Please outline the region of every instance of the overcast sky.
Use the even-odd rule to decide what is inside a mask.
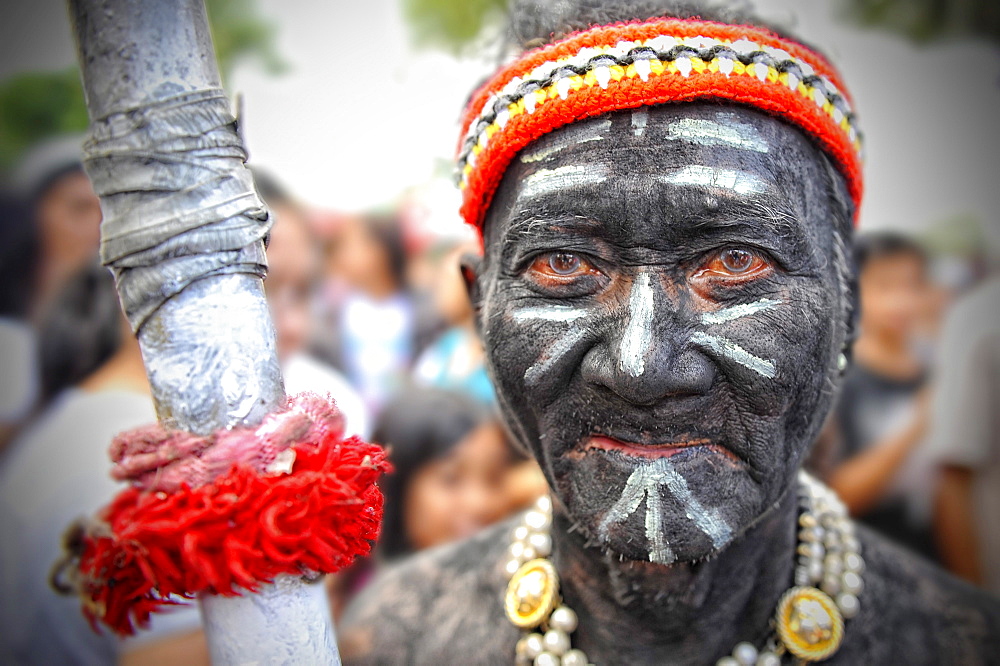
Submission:
[[[384,203],[406,187],[431,180],[436,161],[450,159],[456,139],[458,115],[468,92],[488,70],[484,61],[459,61],[435,51],[413,51],[397,8],[399,0],[366,0],[362,2],[331,2],[320,0],[260,0],[261,14],[278,25],[277,50],[290,66],[289,72],[273,78],[251,62],[237,68],[229,84],[230,92],[244,95],[244,129],[254,162],[269,168],[308,204],[351,211]],[[887,227],[921,229],[943,218],[970,213],[994,229],[1000,225],[1000,183],[995,157],[1000,154],[1000,133],[995,128],[1000,111],[1000,52],[984,43],[952,44],[919,49],[883,32],[852,29],[832,20],[833,4],[830,0],[759,0],[762,13],[794,27],[803,38],[824,49],[841,70],[852,92],[867,139],[866,196],[861,222],[864,228]],[[5,3],[0,29],[0,78],[21,70],[62,68],[75,62],[64,5],[57,0]],[[447,208],[457,200],[444,197],[441,205]]]

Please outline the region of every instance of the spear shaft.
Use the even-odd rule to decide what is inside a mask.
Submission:
[[[68,0],[92,129],[84,161],[102,202],[102,259],[115,273],[120,299],[138,337],[159,421],[166,426],[201,434],[239,425],[254,425],[283,402],[284,392],[275,349],[275,336],[263,289],[264,256],[263,237],[270,225],[243,164],[246,154],[233,122],[214,123],[211,133],[197,129],[215,116],[231,114],[222,92],[203,0]],[[304,664],[339,663],[324,587],[287,576],[253,594],[236,597],[203,596],[199,603],[214,664]],[[166,158],[150,150],[152,137],[173,151]]]

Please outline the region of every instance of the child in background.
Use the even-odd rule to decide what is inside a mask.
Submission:
[[[847,371],[833,420],[840,449],[840,461],[828,480],[856,518],[928,557],[934,557],[930,529],[930,489],[933,479],[933,466],[920,447],[927,429],[926,389],[927,369],[917,343],[928,295],[927,258],[920,245],[897,233],[877,233],[859,238],[855,249],[860,298],[859,335],[854,345],[854,362]]]

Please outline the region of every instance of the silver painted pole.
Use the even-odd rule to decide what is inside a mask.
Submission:
[[[282,402],[284,392],[275,350],[275,336],[263,290],[263,237],[268,224],[260,206],[239,204],[257,199],[240,157],[245,154],[234,124],[221,123],[222,147],[205,147],[195,129],[185,138],[183,128],[196,127],[208,116],[230,113],[224,98],[202,0],[69,0],[91,124],[91,140],[85,162],[103,204],[102,257],[115,273],[120,296],[140,344],[159,420],[165,425],[201,434],[225,427],[255,424]],[[340,664],[324,587],[289,575],[253,595],[231,598],[205,596],[200,607],[214,664]],[[151,168],[145,134],[162,136],[164,131],[172,142],[175,133],[191,145]],[[216,106],[193,119],[183,115],[188,107],[175,101],[214,97]],[[156,226],[149,222],[166,211],[166,223]],[[225,246],[235,239],[250,239],[244,246]],[[216,176],[221,172],[218,188],[205,175]],[[147,128],[144,113],[154,119]]]

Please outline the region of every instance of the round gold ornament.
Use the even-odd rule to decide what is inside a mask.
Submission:
[[[778,634],[785,648],[796,657],[808,661],[821,661],[830,657],[839,649],[843,636],[843,620],[841,614],[834,601],[827,594],[816,588],[800,586],[792,588],[785,593],[779,602],[776,617]]]
[[[516,626],[523,629],[535,628],[541,624],[558,604],[558,577],[554,567],[548,559],[538,558],[524,563],[509,580],[505,596],[505,609],[507,617]]]

